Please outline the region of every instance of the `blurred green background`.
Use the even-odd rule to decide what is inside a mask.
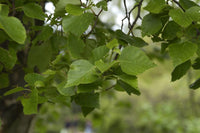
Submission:
[[[139,96],[133,95],[129,96],[124,92],[117,92],[113,90],[109,90],[101,95],[101,109],[97,109],[90,114],[85,119],[81,113],[81,108],[74,104],[73,103],[71,108],[61,106],[63,105],[49,103],[44,105],[40,110],[40,113],[35,121],[34,129],[35,133],[58,133],[65,128],[72,133],[83,133],[88,122],[92,124],[93,133],[196,133],[200,132],[200,97],[199,99],[200,90],[192,90],[188,88],[188,84],[192,82],[200,73],[199,71],[190,72],[181,79],[175,82],[170,82],[171,78],[170,74],[172,71],[172,64],[170,60],[161,61],[155,58],[156,65],[158,66],[147,71],[139,76],[139,87],[141,91],[141,95]],[[150,52],[156,48],[149,48]]]
[[[177,81],[171,83],[171,73],[173,70],[172,63],[167,54],[160,54],[160,44],[153,44],[149,38],[145,38],[145,41],[151,45],[144,49],[148,54],[150,58],[153,58],[157,66],[138,76],[139,86],[141,92],[140,96],[133,95],[129,96],[124,92],[117,92],[112,89],[101,94],[101,108],[95,110],[85,118],[83,116],[79,107],[73,103],[71,107],[64,107],[63,105],[48,103],[42,106],[33,126],[34,133],[200,133],[200,125],[199,127],[200,119],[200,90],[192,90],[188,88],[188,85],[192,83],[200,75],[200,71],[189,71],[184,77]],[[123,8],[123,4],[120,0],[116,0],[111,3],[113,9],[101,16],[101,21],[112,24],[114,30],[120,27],[121,20],[124,16],[123,12],[117,11]],[[93,132],[87,132],[85,127],[91,127]],[[139,36],[141,35],[136,29],[134,33]]]

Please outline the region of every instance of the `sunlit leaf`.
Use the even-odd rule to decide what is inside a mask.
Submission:
[[[192,57],[196,51],[197,49],[197,45],[193,43],[189,42],[184,42],[182,43],[176,43],[170,44],[169,49],[169,53],[173,61],[174,66],[177,66],[181,64],[190,59],[190,57]]]
[[[18,18],[14,17],[1,16],[0,14],[0,28],[4,30],[7,33],[9,37],[15,41],[20,44],[24,44],[26,37],[26,31],[24,27]]]
[[[38,110],[38,91],[37,89],[33,89],[32,91],[31,89],[31,94],[30,92],[27,98],[25,98],[21,99],[22,104],[23,106],[23,110],[24,114],[28,115],[33,114],[37,114]]]
[[[79,60],[75,61],[71,64],[70,69],[68,73],[68,77],[66,78],[68,78],[67,83],[65,87],[69,87],[81,84],[86,84],[94,82],[96,79],[97,81],[97,74],[95,68],[96,67],[89,62],[90,61],[84,60]]]
[[[68,16],[64,18],[63,19],[62,23],[64,32],[68,33],[69,32],[73,33],[74,35],[79,36],[88,29],[89,26],[92,22],[94,17],[94,15],[89,13],[85,13],[79,16]]]
[[[29,4],[25,4],[22,8],[26,16],[27,15],[29,17],[41,20],[44,20],[45,19],[45,15],[43,11],[41,6],[35,3],[27,3]]]
[[[134,75],[134,76],[141,73],[150,68],[154,67],[155,65],[145,54],[143,51],[136,47],[131,46],[127,46],[129,47],[124,48],[119,59],[122,71],[130,75]]]

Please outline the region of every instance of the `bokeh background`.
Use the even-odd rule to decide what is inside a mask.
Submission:
[[[66,107],[62,105],[58,104],[47,103],[41,107],[39,114],[35,120],[35,124],[33,127],[35,133],[200,133],[200,90],[192,90],[188,88],[189,84],[193,82],[200,75],[200,71],[189,71],[184,77],[177,81],[171,83],[171,72],[173,71],[172,62],[167,53],[161,55],[160,48],[160,44],[154,43],[147,37],[143,39],[150,45],[144,48],[148,52],[149,57],[153,59],[157,66],[145,72],[138,77],[141,94],[140,96],[133,95],[129,96],[124,92],[118,92],[111,90],[101,94],[101,108],[94,111],[86,117],[83,117],[80,107],[73,103],[71,107]],[[122,0],[114,0],[108,4],[108,12],[104,12],[100,17],[101,21],[108,23],[110,27],[114,30],[121,28],[122,20],[125,14]],[[47,3],[46,6],[47,13],[53,13],[54,7],[52,3]],[[129,10],[134,3],[132,0],[127,0]],[[137,36],[142,36],[138,29],[133,32]],[[127,32],[127,23],[125,20],[123,31]],[[147,13],[142,12],[142,17]],[[142,21],[138,21],[139,26]],[[135,14],[133,12],[133,19]],[[94,1],[98,3],[98,0]],[[145,2],[143,6],[145,6]]]

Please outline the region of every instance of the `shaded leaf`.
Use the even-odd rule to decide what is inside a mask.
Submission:
[[[85,117],[95,109],[95,108],[90,107],[86,107],[82,106],[81,109],[84,116]]]
[[[29,73],[25,75],[24,80],[31,86],[35,86],[35,83],[38,81],[44,81],[44,77],[42,75],[35,73]]]
[[[49,43],[45,43],[39,46],[32,46],[29,52],[28,57],[28,67],[33,68],[36,66],[38,67],[41,72],[43,72],[47,67],[50,62],[51,56],[52,56],[52,52],[51,45]]]
[[[147,35],[153,35],[159,31],[162,27],[162,23],[159,17],[160,16],[157,16],[153,14],[147,14],[147,15],[143,17],[142,24],[141,28],[143,33]]]
[[[117,30],[116,33],[117,39],[118,39],[130,44],[131,45],[138,47],[142,47],[148,45],[145,41],[138,37],[132,37],[128,35],[127,35],[120,30]]]
[[[67,96],[71,96],[75,95],[75,87],[65,87],[65,84],[67,83],[63,82],[61,83],[57,86],[57,88],[58,92],[62,95]]]
[[[69,34],[67,42],[68,48],[73,58],[81,58],[82,57],[81,53],[83,53],[84,48],[85,44],[84,43],[81,39],[76,36],[72,34]]]
[[[132,93],[138,95],[140,95],[140,90],[139,92],[137,78],[138,77],[124,74],[121,75],[117,75],[118,79],[119,79],[118,84],[127,91],[129,95]]]
[[[53,29],[49,26],[44,26],[43,25],[42,30],[37,36],[38,37],[34,37],[36,38],[31,42],[34,44],[35,44],[39,41],[46,41],[50,39],[50,38],[53,34]]]
[[[188,87],[190,87],[190,89],[194,89],[194,90],[199,88],[200,86],[200,78],[198,79]]]
[[[7,51],[7,50],[0,47],[0,62],[3,64],[6,69],[12,69],[14,66],[17,60],[17,58],[16,54],[14,50]]]
[[[60,103],[67,106],[70,106],[71,102],[71,97],[62,95],[59,93],[55,87],[50,87],[46,89],[44,94],[45,96],[48,100],[49,101],[53,102],[54,103]]]
[[[0,4],[0,15],[8,16],[9,12],[9,6],[4,4]]]
[[[1,73],[0,76],[0,89],[8,87],[10,82],[9,83],[9,79],[8,74],[4,73]]]
[[[15,88],[10,90],[5,93],[4,92],[4,96],[10,95],[14,93],[19,92],[24,90],[25,89],[21,87],[17,87]]]
[[[80,84],[78,87],[77,93],[90,93],[95,91],[93,90],[99,89],[97,88],[101,85],[101,81],[99,81],[97,80],[96,82],[88,84]]]
[[[162,38],[169,40],[174,40],[172,39],[176,38],[178,30],[179,32],[181,28],[181,27],[173,21],[169,21],[171,22],[168,22],[164,29],[162,34]]]
[[[98,108],[100,107],[99,100],[99,93],[81,93],[79,94],[75,97],[75,101],[78,105],[86,107],[94,108]]]
[[[189,60],[185,62],[177,66],[176,66],[171,75],[172,79],[171,77],[171,81],[175,81],[179,79],[183,76],[184,76],[191,66],[191,61]]]
[[[131,86],[125,82],[121,80],[118,80],[117,83],[119,85],[130,95],[131,95],[131,93],[138,95],[140,95],[140,92],[136,89]]]
[[[200,58],[196,58],[195,61],[196,62],[192,65],[193,69],[200,69]]]

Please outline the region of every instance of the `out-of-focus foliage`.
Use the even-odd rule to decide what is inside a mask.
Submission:
[[[166,59],[171,59],[173,63],[173,69],[168,73],[171,73],[171,81],[175,81],[182,78],[190,72],[193,73],[200,69],[198,60],[200,55],[200,18],[199,14],[200,9],[198,3],[190,0],[171,1],[167,0],[138,0],[134,2],[127,3],[127,0],[123,0],[120,5],[123,12],[123,18],[120,20],[121,24],[118,28],[113,28],[116,24],[111,24],[100,19],[101,12],[109,13],[112,0],[102,0],[98,1],[92,0],[76,0],[72,1],[68,0],[48,0],[55,5],[55,13],[46,14],[44,8],[46,0],[40,0],[34,1],[30,0],[12,1],[1,0],[0,11],[0,88],[5,90],[1,96],[5,97],[9,95],[14,95],[18,92],[17,99],[22,102],[24,114],[28,115],[33,114],[37,114],[40,106],[47,103],[61,104],[69,107],[74,103],[80,107],[84,116],[96,109],[104,106],[99,103],[105,99],[104,95],[114,95],[114,92],[125,92],[129,95],[141,95],[138,83],[140,75],[146,71],[156,66],[156,59],[162,62]],[[161,122],[159,117],[166,118],[162,116],[154,117],[154,108],[147,106],[152,114],[145,114],[152,122],[150,126],[156,126],[156,122],[162,125],[166,124]],[[116,117],[116,121],[106,128],[104,132],[112,132],[113,127],[128,126]],[[199,75],[189,82],[191,89],[196,89],[200,87]],[[15,73],[19,68],[22,72],[21,79],[23,83],[13,83],[11,79],[16,76]],[[164,113],[169,113],[176,109],[169,104],[169,109]],[[115,129],[113,132],[123,132],[123,128]],[[166,119],[170,120],[178,115],[174,114]],[[153,50],[149,48],[153,42],[155,44]],[[174,124],[165,129],[170,131]],[[159,115],[160,106],[156,107]],[[138,123],[142,126],[142,119]],[[160,132],[161,129],[154,128]],[[140,34],[135,34],[136,30]]]

